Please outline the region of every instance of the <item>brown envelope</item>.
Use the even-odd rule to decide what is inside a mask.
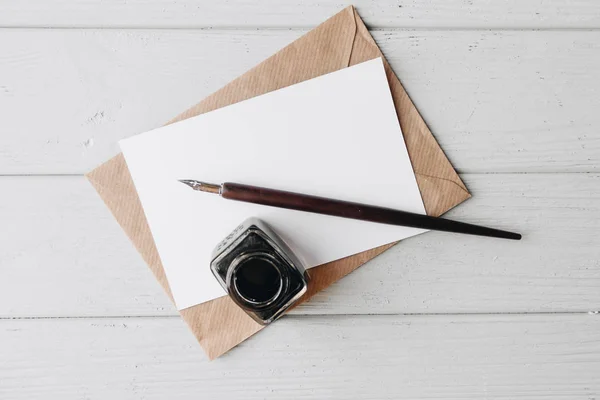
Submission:
[[[171,123],[195,116],[259,95],[378,57],[383,55],[353,7],[348,7],[176,118]],[[436,141],[389,65],[384,59],[387,75],[407,147],[425,206],[428,215],[438,216],[470,197],[469,193]],[[127,234],[166,292],[172,298],[168,282],[123,155],[119,154],[86,175]],[[249,317],[226,296],[182,310],[181,314],[211,360],[216,358],[263,328]],[[393,243],[310,269],[310,289],[301,301],[304,301],[391,247]]]

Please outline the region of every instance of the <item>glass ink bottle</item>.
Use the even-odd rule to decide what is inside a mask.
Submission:
[[[212,254],[211,269],[216,278],[235,303],[260,324],[267,325],[279,317],[288,309],[297,302],[306,291],[309,277],[303,265],[286,244],[267,224],[257,218],[250,218],[245,221],[216,246]]]

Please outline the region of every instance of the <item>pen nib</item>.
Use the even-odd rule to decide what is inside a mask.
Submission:
[[[212,193],[217,194],[221,194],[221,185],[212,184],[199,181],[195,180],[180,180],[178,181],[190,187],[194,190]]]
[[[179,182],[180,182],[187,185],[193,189],[196,190],[197,186],[198,186],[202,183],[201,182],[193,180],[179,180]]]

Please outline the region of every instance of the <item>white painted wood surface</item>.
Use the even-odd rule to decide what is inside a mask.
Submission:
[[[424,398],[447,399],[597,399],[600,344],[600,317],[595,315],[475,316],[387,316],[287,317],[256,335],[223,357],[209,363],[202,360],[199,347],[179,318],[91,319],[46,320],[42,323],[34,320],[12,320],[0,322],[0,349],[2,381],[0,393],[5,399],[64,398],[83,399],[305,399],[409,399]]]
[[[0,121],[0,144],[4,157],[0,157],[0,174],[84,173],[118,152],[117,140],[159,126],[301,35],[305,31],[104,30],[32,30],[10,29],[0,33],[0,107],[4,114]],[[444,149],[460,172],[533,172],[600,171],[600,81],[597,75],[600,68],[600,31],[377,31],[374,35]]]
[[[403,242],[220,359],[209,363],[129,242],[81,174],[117,152],[116,140],[157,126],[273,53],[343,7],[346,2],[284,0],[278,1],[122,0],[0,0],[0,325],[0,399],[297,398],[393,399],[398,398],[457,398],[600,399],[600,221],[600,3],[594,0],[447,0],[359,0],[354,3],[442,145],[475,196],[448,215],[461,220],[521,230],[526,236],[521,243],[430,233]]]

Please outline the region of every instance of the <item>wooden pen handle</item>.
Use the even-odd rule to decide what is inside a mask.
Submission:
[[[355,203],[284,191],[234,183],[222,183],[221,196],[227,199],[301,211],[330,215],[353,219],[361,219],[368,218],[370,213],[366,213],[365,207]],[[373,219],[366,219],[375,222],[380,222]],[[376,215],[370,215],[371,218],[376,217]]]
[[[387,208],[326,198],[235,183],[222,183],[221,196],[228,199],[275,207],[347,218],[379,223],[425,229],[510,239],[520,240],[521,234],[434,217]]]

